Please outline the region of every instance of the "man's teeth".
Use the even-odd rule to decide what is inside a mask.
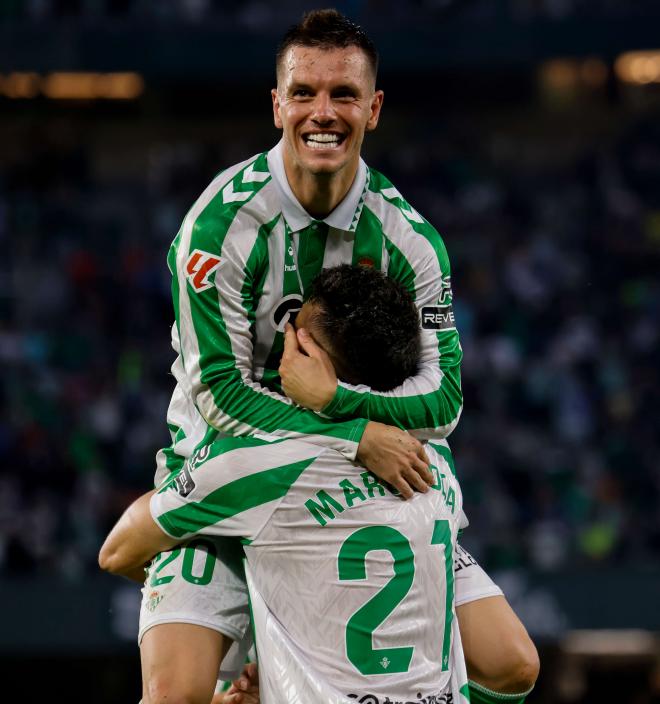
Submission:
[[[319,149],[336,148],[339,146],[340,140],[339,136],[335,134],[321,133],[305,136],[306,145],[312,148]]]

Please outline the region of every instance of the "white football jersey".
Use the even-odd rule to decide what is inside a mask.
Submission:
[[[404,502],[371,473],[344,458],[339,452],[296,440],[270,442],[254,438],[224,438],[202,449],[185,464],[181,472],[152,497],[152,516],[167,533],[182,540],[196,534],[237,536],[244,539],[257,640],[263,703],[306,704],[361,701],[370,704],[404,702],[458,702],[466,690],[463,664],[452,657],[452,643],[455,639],[453,553],[463,517],[460,487],[452,472],[449,449],[440,443],[426,446],[437,483],[426,493]]]

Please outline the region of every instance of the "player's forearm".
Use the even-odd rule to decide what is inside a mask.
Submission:
[[[367,421],[358,417],[351,420],[337,421],[323,418],[313,412],[294,405],[289,399],[266,389],[255,382],[246,383],[238,370],[234,369],[228,373],[225,369],[214,373],[212,369],[206,370],[205,376],[206,384],[197,394],[196,401],[198,409],[209,425],[231,435],[240,436],[264,433],[284,438],[295,438],[303,436],[309,442],[337,450],[350,459],[354,458]]]
[[[442,387],[433,393],[405,398],[383,397],[370,393],[359,393],[344,387],[339,387],[337,395],[329,407],[323,411],[329,415],[341,417],[357,414],[382,423],[399,427],[412,432],[432,431],[436,437],[446,437],[451,433],[459,419],[462,408],[462,396],[459,387],[445,377]]]
[[[322,411],[327,415],[336,418],[358,416],[390,425],[394,425],[410,431],[433,429],[435,437],[446,437],[454,428],[460,415],[463,400],[460,383],[460,373],[458,365],[437,375],[437,382],[433,384],[433,388],[414,393],[415,389],[429,385],[426,379],[417,381],[415,377],[408,381],[405,388],[400,388],[388,393],[380,393],[361,387],[353,387],[343,383],[339,385],[334,400]]]
[[[172,546],[177,543],[159,528],[151,516],[149,502],[154,491],[144,495],[131,504],[122,515],[105,540],[98,557],[99,566],[105,571],[139,581],[144,581],[144,566],[159,552]]]

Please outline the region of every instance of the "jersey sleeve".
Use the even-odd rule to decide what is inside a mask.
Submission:
[[[406,221],[405,235],[398,240],[386,239],[385,246],[389,257],[388,274],[404,285],[414,296],[421,320],[421,355],[418,373],[393,390],[386,392],[373,391],[370,387],[340,382],[334,398],[323,410],[324,414],[335,418],[360,417],[402,427],[422,439],[448,436],[458,422],[462,408],[462,396],[460,376],[462,353],[453,314],[450,266],[445,246],[439,234],[415,212],[421,223],[413,222],[414,228]]]
[[[254,218],[242,215],[238,208],[211,200],[201,212],[189,212],[170,256],[170,268],[173,274],[173,295],[182,356],[190,395],[203,419],[213,428],[235,436],[266,434],[287,438],[306,436],[309,442],[337,450],[348,459],[354,460],[367,419],[336,420],[324,418],[313,412],[296,406],[287,398],[265,388],[253,379],[253,324],[256,313],[256,272],[267,256],[267,236],[274,223],[259,226]],[[232,192],[234,198],[240,185],[235,185]],[[238,206],[250,200],[248,195]],[[223,190],[214,199],[222,198]]]
[[[256,438],[221,438],[202,448],[185,463],[179,473],[171,477],[150,499],[151,515],[165,533],[176,539],[184,540],[195,535],[239,537],[254,540],[298,478],[325,450],[320,446],[305,442],[280,441],[270,442]]]

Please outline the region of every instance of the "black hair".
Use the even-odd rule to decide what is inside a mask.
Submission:
[[[365,384],[379,391],[391,390],[417,372],[420,353],[420,326],[418,313],[412,297],[404,287],[378,270],[365,266],[342,265],[321,271],[312,282],[307,300],[319,307],[314,323],[341,367],[337,369],[338,375],[346,381]]]
[[[286,52],[292,46],[300,46],[313,47],[324,49],[358,47],[366,54],[375,79],[378,68],[379,57],[374,43],[360,27],[351,21],[335,9],[320,9],[305,13],[299,23],[290,27],[279,44],[276,56],[276,69],[280,66]]]

